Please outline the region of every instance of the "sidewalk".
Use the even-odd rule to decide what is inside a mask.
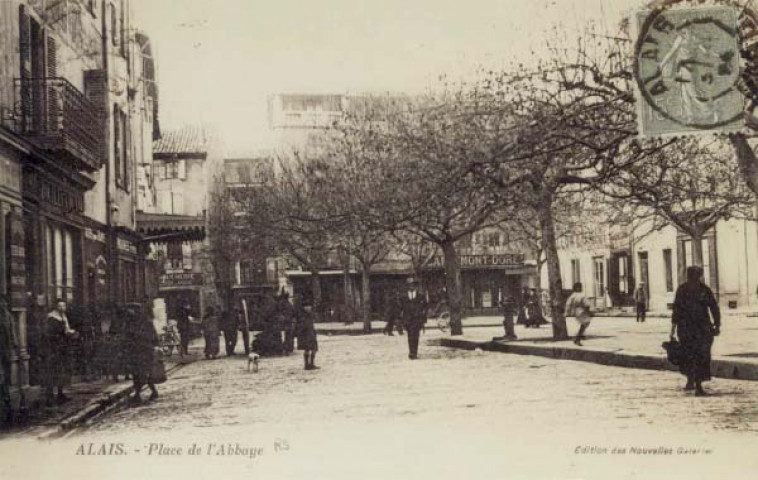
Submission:
[[[431,342],[448,347],[470,349],[480,348],[486,350],[573,360],[633,368],[664,370],[678,370],[668,362],[661,344],[668,339],[671,324],[669,318],[650,318],[644,323],[637,323],[634,318],[620,317],[594,317],[587,333],[587,338],[582,347],[573,344],[573,339],[556,342],[552,341],[552,329],[550,325],[545,325],[538,329],[528,329],[517,325],[516,333],[519,338],[514,341],[493,340],[494,337],[502,337],[504,332],[502,327],[467,329],[464,323],[464,335],[452,337],[448,335]],[[748,380],[758,380],[758,318],[745,315],[725,315],[722,319],[721,335],[716,338],[712,351],[712,372],[715,377]],[[567,323],[570,335],[575,335],[578,327],[574,319],[568,318]],[[485,323],[485,320],[466,319],[473,323]]]
[[[65,389],[65,394],[72,400],[62,405],[50,408],[44,406],[42,389],[37,386],[31,387],[27,395],[28,421],[22,425],[17,425],[5,430],[0,430],[0,437],[12,435],[25,435],[43,438],[56,435],[75,427],[101,413],[133,392],[133,385],[131,380],[125,381],[122,374],[119,382],[114,382],[109,379],[103,378],[88,382],[80,382],[74,383]],[[164,356],[167,373],[171,373],[185,365],[202,358],[203,340],[194,340],[190,345],[190,356],[183,359],[175,353],[171,356]],[[17,407],[17,400],[14,400],[14,408]]]

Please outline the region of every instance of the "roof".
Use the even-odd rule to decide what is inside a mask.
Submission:
[[[203,156],[207,155],[211,138],[211,134],[208,128],[201,126],[186,126],[179,129],[171,130],[163,130],[162,134],[162,138],[153,143],[153,152],[155,157],[180,155],[189,156]]]

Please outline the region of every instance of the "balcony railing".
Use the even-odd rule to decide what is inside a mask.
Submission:
[[[74,167],[79,170],[94,171],[99,169],[103,160],[103,123],[101,110],[73,85],[64,78],[30,78],[15,80],[18,101],[16,111],[18,133],[26,137],[39,148],[56,154],[72,162]]]

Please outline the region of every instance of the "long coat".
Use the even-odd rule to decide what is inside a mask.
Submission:
[[[694,381],[710,380],[711,347],[713,342],[713,328],[720,325],[720,311],[712,291],[707,285],[700,283],[686,282],[678,287],[673,307],[672,322],[676,327],[677,333],[682,349],[682,359],[680,363],[680,371],[690,379]],[[714,319],[711,324],[711,315]]]
[[[298,340],[298,350],[304,350],[317,351],[318,349],[317,333],[315,327],[314,321],[315,321],[313,312],[309,312],[303,309],[299,309],[297,313],[296,322],[296,328],[295,328]]]
[[[205,342],[205,349],[204,354],[214,356],[219,354],[219,325],[218,316],[215,314],[206,314],[203,320],[202,325]]]
[[[414,299],[409,299],[408,294],[402,295],[400,303],[400,316],[401,324],[408,330],[415,330],[419,331],[423,327],[427,320],[427,303],[422,293],[417,291]]]
[[[141,380],[143,384],[148,381],[154,360],[155,351],[154,347],[158,345],[158,337],[151,319],[147,317],[134,317],[129,323],[129,327],[126,333],[126,337],[125,342],[128,347],[126,358],[126,362],[129,370],[136,380]]]
[[[66,317],[54,310],[46,317],[44,325],[44,344],[43,353],[44,357],[43,366],[43,384],[50,387],[58,387],[70,384],[72,372],[71,371],[72,363],[70,342],[67,333],[68,326]]]

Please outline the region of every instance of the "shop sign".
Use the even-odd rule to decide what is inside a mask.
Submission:
[[[199,286],[203,285],[203,276],[199,273],[169,273],[161,275],[159,285],[160,288],[170,287],[193,286]]]
[[[26,280],[26,271],[23,222],[18,215],[12,215],[10,219],[10,287],[12,302],[16,305],[21,305],[25,302]]]
[[[98,231],[94,231],[88,228],[85,231],[85,237],[86,239],[101,243],[106,243],[106,236],[104,232]]]
[[[459,258],[461,269],[488,268],[511,267],[518,267],[523,266],[525,258],[523,254],[498,254],[494,255],[461,255]],[[440,268],[444,267],[444,258],[436,255],[428,265],[429,268]]]
[[[117,238],[117,244],[118,250],[128,253],[133,254],[137,254],[137,249],[133,242],[120,238]]]

